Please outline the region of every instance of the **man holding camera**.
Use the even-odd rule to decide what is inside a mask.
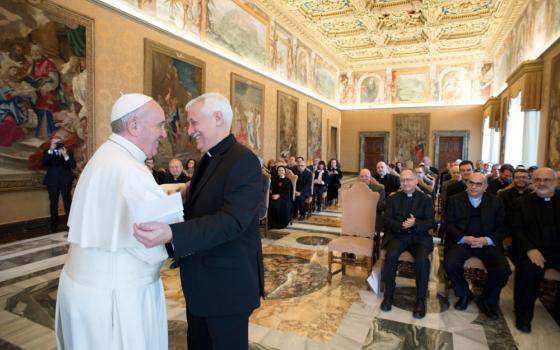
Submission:
[[[60,138],[52,137],[50,148],[44,152],[43,159],[43,165],[47,171],[43,182],[47,187],[49,195],[51,222],[51,232],[55,232],[58,226],[58,198],[61,194],[66,217],[70,211],[71,197],[71,191],[73,179],[72,169],[76,168],[76,164],[72,152],[66,149]]]

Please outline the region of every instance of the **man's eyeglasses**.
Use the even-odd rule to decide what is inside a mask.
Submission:
[[[485,184],[483,182],[479,182],[469,181],[466,183],[470,186],[475,187],[481,187]]]

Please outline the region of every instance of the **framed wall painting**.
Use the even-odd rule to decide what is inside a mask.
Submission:
[[[560,54],[552,60],[552,66],[550,83],[549,116],[549,127],[547,147],[547,165],[554,169],[560,169]]]
[[[322,110],[321,108],[310,103],[307,103],[307,156],[308,160],[311,160],[315,158],[322,158]]]
[[[204,93],[205,87],[205,62],[145,38],[144,87],[144,92],[155,99],[162,107],[165,114],[168,137],[161,142],[155,161],[157,167],[167,168],[169,160],[173,158],[179,159],[185,164],[189,158],[200,159],[200,154],[195,144],[188,135],[188,125],[185,107],[188,102]]]
[[[429,71],[426,67],[419,69],[412,69],[394,70],[392,73],[392,79],[393,83],[392,88],[392,99],[393,103],[416,103],[428,101],[429,97],[429,86],[430,88]]]
[[[264,106],[265,86],[261,84],[233,73],[231,75],[231,102],[233,110],[233,114],[232,132],[235,136],[237,141],[251,149],[256,154],[261,157],[263,156],[263,147],[264,141],[263,136]]]
[[[290,156],[297,156],[298,149],[297,144],[297,128],[298,106],[298,98],[278,90],[277,99],[277,158],[287,158]]]
[[[393,114],[393,132],[395,139],[393,154],[394,158],[404,163],[410,160],[415,164],[422,160],[425,155],[427,155],[429,149],[430,113],[407,113],[405,114]]]
[[[24,1],[7,0],[0,3],[0,12],[9,20],[0,22],[0,172],[0,190],[41,189],[44,175],[42,162],[43,152],[50,147],[50,137],[61,138],[66,148],[72,151],[77,164],[75,172],[77,176],[85,166],[94,149],[94,115],[93,93],[94,89],[93,68],[93,34],[94,20],[48,1]]]

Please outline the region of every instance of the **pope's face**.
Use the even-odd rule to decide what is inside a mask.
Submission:
[[[142,117],[138,118],[139,131],[138,142],[137,146],[144,152],[147,158],[153,158],[157,153],[158,147],[161,140],[167,137],[167,134],[165,126],[165,119],[163,110],[156,102],[152,100],[147,105]]]
[[[212,147],[218,143],[218,127],[216,121],[216,117],[213,115],[203,115],[201,112],[203,106],[203,102],[196,102],[190,109],[188,113],[188,121],[189,125],[188,132],[189,136],[193,138],[196,142],[197,148],[200,152],[205,153]]]

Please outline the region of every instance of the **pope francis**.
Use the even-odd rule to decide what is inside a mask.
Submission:
[[[143,161],[156,155],[160,140],[166,137],[164,111],[151,97],[139,94],[127,94],[120,97],[112,107],[111,124],[113,133],[95,153],[85,168],[77,184],[68,223],[70,248],[66,262],[60,276],[56,308],[55,327],[58,349],[118,349],[151,350],[168,348],[166,307],[163,288],[159,273],[161,265],[168,256],[163,245],[148,249],[133,238],[133,216],[127,205],[127,200],[149,200],[167,196],[158,186]]]

